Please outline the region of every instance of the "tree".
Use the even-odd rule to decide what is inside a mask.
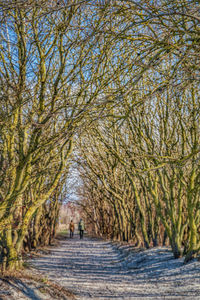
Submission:
[[[12,1],[7,5],[1,2],[1,31],[0,35],[1,43],[0,53],[1,97],[2,106],[1,111],[0,133],[1,165],[1,185],[0,220],[1,234],[2,254],[6,257],[8,269],[16,268],[20,263],[19,259],[24,239],[27,233],[32,217],[40,207],[44,207],[46,202],[57,189],[64,174],[68,168],[68,159],[73,147],[73,139],[82,124],[86,121],[86,117],[96,101],[99,90],[99,86],[94,87],[99,66],[98,61],[98,55],[91,55],[93,39],[93,33],[89,26],[89,20],[86,28],[85,15],[92,16],[92,9],[82,4],[71,1],[68,6],[66,2],[57,9],[52,1],[47,4],[42,1],[30,2],[26,5],[22,2],[16,3]],[[22,221],[15,226],[18,219]],[[91,90],[89,96],[87,90]]]

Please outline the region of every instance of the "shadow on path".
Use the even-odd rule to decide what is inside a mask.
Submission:
[[[53,280],[76,293],[78,299],[171,299],[195,299],[195,296],[200,295],[200,286],[193,285],[199,281],[199,276],[193,280],[189,272],[190,267],[183,265],[183,260],[174,260],[170,251],[163,248],[156,248],[136,253],[130,251],[125,253],[114,246],[109,242],[85,237],[82,241],[75,235],[73,239],[66,239],[61,241],[59,247],[54,248],[51,254],[40,257],[32,261],[32,265]],[[199,266],[193,264],[192,268],[198,274]]]

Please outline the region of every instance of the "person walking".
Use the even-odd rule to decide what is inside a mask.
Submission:
[[[75,226],[74,225],[73,221],[72,219],[69,225],[70,234],[70,238],[73,238]]]
[[[78,227],[80,234],[80,239],[83,239],[84,230],[85,228],[84,223],[82,219],[80,219],[79,226]]]

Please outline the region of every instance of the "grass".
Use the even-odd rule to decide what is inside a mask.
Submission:
[[[67,236],[65,235],[69,234],[69,230],[65,229],[62,230],[57,232],[56,237],[58,235],[63,236]]]
[[[63,236],[68,234],[68,230],[62,230],[58,232],[57,231],[57,235],[59,235]]]
[[[49,281],[47,276],[43,277],[40,279],[42,283],[47,284],[48,284]]]
[[[56,235],[56,238],[57,240],[61,240],[66,239],[66,238],[69,234],[68,230],[60,230],[62,231],[58,231]]]

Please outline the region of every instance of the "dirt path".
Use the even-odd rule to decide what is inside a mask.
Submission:
[[[50,254],[34,259],[31,263],[33,267],[38,269],[43,275],[70,290],[76,295],[77,299],[141,299],[145,300],[154,299],[181,300],[186,299],[200,299],[200,263],[196,261],[184,266],[182,259],[178,260],[174,260],[170,251],[166,249],[158,248],[135,253],[128,248],[124,247],[117,247],[109,242],[88,238],[81,240],[76,236],[73,240],[68,239],[61,241],[60,246],[54,249]]]

